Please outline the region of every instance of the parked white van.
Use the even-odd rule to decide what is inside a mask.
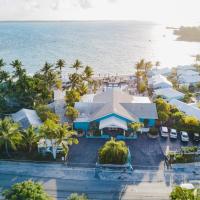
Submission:
[[[168,129],[167,127],[161,126],[160,129],[161,136],[166,138],[166,136],[167,138],[169,134]]]

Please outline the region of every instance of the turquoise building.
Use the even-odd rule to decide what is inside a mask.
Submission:
[[[81,100],[75,104],[75,108],[79,111],[79,116],[74,122],[74,129],[88,136],[98,136],[102,137],[107,136],[115,136],[120,134],[128,138],[131,134],[129,127],[129,123],[136,122],[143,122],[145,127],[151,127],[155,125],[156,119],[158,119],[156,105],[150,101],[148,97],[133,96],[116,88],[112,89],[108,89],[100,93],[94,94],[85,95]]]

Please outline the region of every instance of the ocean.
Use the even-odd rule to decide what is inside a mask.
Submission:
[[[190,42],[176,41],[176,37],[171,30],[162,25],[147,22],[129,21],[68,21],[64,22],[0,22],[0,58],[3,58],[7,64],[16,59],[20,59],[29,73],[33,73],[39,70],[45,61],[55,63],[57,59],[61,58],[66,60],[67,65],[65,69],[68,72],[73,69],[70,68],[75,59],[81,60],[84,65],[88,65],[93,67],[96,73],[109,74],[128,74],[134,72],[134,66],[137,61],[142,58],[155,62],[160,61],[162,67],[174,67],[178,65],[182,65],[191,64],[195,59],[191,56],[200,53],[200,43]]]

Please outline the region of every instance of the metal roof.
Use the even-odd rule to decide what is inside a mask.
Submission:
[[[43,123],[42,122],[37,114],[35,110],[26,109],[22,109],[17,112],[12,114],[11,115],[12,119],[16,122],[20,124],[22,128],[26,129],[27,128],[31,125],[35,127],[39,126]]]
[[[147,101],[144,103],[134,102],[134,96],[130,95],[127,93],[123,92],[120,90],[113,89],[109,89],[104,92],[94,95],[93,100],[93,102],[77,102],[75,105],[76,109],[78,109],[80,114],[81,119],[84,116],[91,121],[101,118],[110,114],[115,114],[125,118],[131,121],[138,121],[138,118],[157,119],[157,113],[155,104],[147,102]],[[76,120],[79,121],[79,119]]]

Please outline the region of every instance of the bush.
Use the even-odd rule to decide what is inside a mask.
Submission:
[[[182,188],[179,186],[175,186],[170,195],[170,199],[173,200],[196,200],[194,199],[198,200],[200,199],[199,192],[198,190],[191,190]]]
[[[120,141],[115,141],[115,139],[111,138],[111,140],[106,142],[99,150],[99,162],[102,164],[125,164],[127,162],[128,158],[128,148],[125,143],[126,142]]]
[[[192,146],[188,147],[182,147],[181,150],[186,153],[192,153],[197,152],[198,148],[197,146]]]
[[[66,199],[69,200],[88,200],[87,196],[84,194],[78,195],[77,193],[73,193]]]
[[[168,155],[170,159],[170,163],[174,164],[177,163],[188,163],[195,162],[195,155],[187,154],[176,153],[174,154],[170,154]]]
[[[150,127],[149,134],[154,136],[158,135],[158,131],[157,128],[153,127],[151,129]]]
[[[11,188],[3,192],[3,196],[5,197],[5,200],[50,200],[50,199],[45,192],[41,184],[35,182],[28,180],[30,181],[26,181],[19,183],[14,184]]]

